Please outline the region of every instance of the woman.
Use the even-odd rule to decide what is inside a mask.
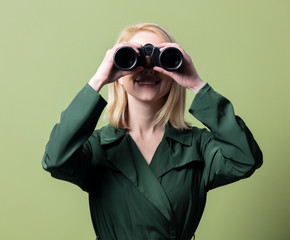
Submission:
[[[190,57],[164,28],[154,24],[139,24],[125,29],[114,47],[108,51],[96,73],[62,114],[60,123],[55,126],[51,134],[42,162],[44,169],[51,172],[52,176],[76,184],[89,193],[90,209],[93,224],[98,240],[138,240],[171,239],[188,240],[192,238],[202,215],[205,205],[207,192],[212,189],[250,176],[262,163],[262,154],[252,135],[242,120],[234,114],[231,103],[215,91],[199,77]],[[124,46],[130,46],[140,55],[138,48],[148,43],[157,46],[162,51],[168,47],[178,48],[183,54],[184,59],[181,71],[169,72],[160,67],[153,66],[150,57],[146,57],[145,65],[129,71],[117,70],[113,62],[113,56],[118,49]],[[193,91],[196,95],[189,112],[207,126],[211,131],[189,126],[184,120],[185,88]],[[105,84],[109,84],[109,97],[107,111],[110,124],[94,132],[97,121],[106,104],[98,92]]]

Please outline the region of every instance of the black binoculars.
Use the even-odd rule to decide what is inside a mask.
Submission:
[[[117,69],[125,71],[131,70],[138,66],[145,66],[146,62],[146,56],[151,56],[151,61],[153,66],[158,66],[168,71],[177,71],[181,67],[183,60],[183,55],[180,50],[174,47],[165,48],[161,53],[159,48],[155,47],[151,44],[147,44],[142,47],[138,48],[140,53],[140,57],[133,48],[126,46],[122,47],[115,52],[114,59],[114,64]]]

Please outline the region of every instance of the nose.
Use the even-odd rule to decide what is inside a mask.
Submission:
[[[146,56],[145,63],[145,67],[147,68],[151,67],[152,69],[152,61],[151,56]]]
[[[148,74],[154,74],[154,72],[152,62],[151,56],[146,56],[144,68],[143,72],[145,75]]]

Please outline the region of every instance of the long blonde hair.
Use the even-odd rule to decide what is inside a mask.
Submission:
[[[170,91],[168,94],[166,102],[157,114],[156,118],[153,125],[161,124],[159,125],[164,126],[169,123],[177,129],[188,129],[188,125],[184,119],[184,114],[186,94],[186,89],[173,81]],[[122,85],[117,81],[113,83],[109,84],[108,105],[106,111],[106,115],[108,118],[111,125],[115,128],[128,128],[127,121],[127,95]],[[143,23],[126,27],[121,33],[117,41],[117,43],[128,41],[138,32],[143,31],[147,31],[155,33],[156,35],[160,37],[166,42],[176,42],[173,36],[164,28],[156,24],[150,23]]]

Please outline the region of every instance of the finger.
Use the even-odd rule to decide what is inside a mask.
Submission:
[[[126,71],[120,71],[120,77],[122,77],[128,75],[132,75],[137,73],[145,69],[143,68],[145,67],[140,66],[139,67],[132,69],[134,70]]]
[[[170,77],[174,79],[174,78],[176,74],[173,72],[171,72],[167,71],[160,67],[156,66],[152,68],[154,69],[152,70],[156,70],[154,71],[161,73]]]
[[[181,51],[181,52],[185,57],[187,54],[181,46],[176,43],[163,43],[156,46],[159,48],[160,52],[164,51],[165,49],[169,47],[173,47]]]
[[[160,52],[164,51],[166,48],[170,47],[174,47],[181,51],[181,52],[183,55],[185,62],[190,62],[192,61],[190,55],[188,55],[185,51],[179,44],[175,43],[160,43],[162,44],[158,44],[157,47],[159,47]]]
[[[144,70],[144,67],[143,66],[139,66],[139,67],[132,69],[134,70],[128,71],[127,70],[127,74],[135,74],[139,72]]]
[[[156,45],[156,47],[163,48],[170,47],[174,47],[179,49],[183,49],[176,43],[165,42],[167,43],[163,43]]]
[[[115,45],[115,51],[116,51],[122,47],[126,47],[125,46],[133,48],[138,55],[140,54],[138,48],[141,47],[142,47],[142,45],[138,43],[134,42],[133,43],[129,42],[122,42],[120,43]]]
[[[129,45],[131,47],[136,51],[139,56],[140,54],[139,49],[137,48],[143,47],[143,45],[139,43],[135,42],[130,42]]]
[[[159,44],[158,44],[155,46],[160,47],[172,46],[177,43],[165,42],[164,42]]]
[[[138,47],[143,47],[143,45],[137,42],[131,42],[128,44],[132,44],[134,46],[140,48]]]

